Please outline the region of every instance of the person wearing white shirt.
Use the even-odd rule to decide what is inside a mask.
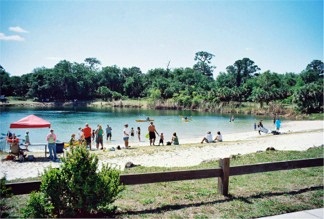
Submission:
[[[206,143],[210,143],[214,142],[213,139],[213,137],[210,131],[208,131],[206,135],[202,140],[201,142],[202,144],[205,140]]]
[[[128,124],[126,124],[124,125],[123,134],[123,138],[126,150],[127,149],[130,147],[129,144],[129,133]]]
[[[217,135],[215,139],[214,138],[215,142],[219,141],[217,142],[222,142],[223,140],[222,141],[222,136],[219,130],[217,133]]]

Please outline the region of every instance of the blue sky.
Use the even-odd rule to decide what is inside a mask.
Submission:
[[[20,75],[32,72],[35,68],[44,67],[51,68],[61,60],[82,63],[87,57],[94,57],[101,61],[102,66],[116,65],[121,68],[138,67],[145,73],[150,69],[159,68],[166,68],[170,60],[170,68],[185,67],[191,67],[195,64],[194,57],[197,51],[206,51],[214,55],[212,65],[216,66],[214,75],[225,71],[227,66],[232,65],[235,61],[246,57],[251,59],[261,68],[261,72],[268,70],[279,73],[293,72],[299,73],[314,59],[323,60],[323,0],[261,0],[257,1],[229,0],[194,0],[188,1],[182,0],[146,1],[134,0],[130,1],[86,0],[0,0],[0,63],[10,75]]]

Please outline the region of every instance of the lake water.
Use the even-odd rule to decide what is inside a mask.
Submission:
[[[9,129],[10,123],[14,122],[26,116],[33,114],[50,122],[59,140],[65,142],[69,141],[71,134],[77,134],[79,127],[83,128],[87,122],[93,130],[99,124],[103,125],[104,131],[108,123],[112,128],[112,142],[103,141],[110,146],[123,145],[123,135],[122,131],[126,123],[135,130],[139,127],[141,128],[141,136],[142,142],[139,142],[136,136],[130,139],[130,145],[149,145],[149,141],[144,137],[147,133],[148,122],[136,122],[137,119],[145,119],[149,117],[154,120],[154,124],[159,133],[163,132],[165,137],[165,142],[170,140],[173,132],[177,133],[180,143],[200,141],[207,131],[211,131],[214,136],[218,130],[224,135],[240,132],[246,132],[254,130],[254,123],[260,119],[264,119],[264,124],[273,127],[272,117],[258,117],[250,115],[235,115],[235,122],[229,122],[231,115],[225,114],[219,114],[203,112],[183,111],[157,110],[125,109],[106,109],[84,108],[58,109],[29,109],[7,108],[0,108],[0,113],[1,117],[0,126],[1,139],[4,140],[4,136]],[[48,127],[40,129],[29,129],[31,143],[46,143],[45,138],[49,131]],[[11,129],[10,131],[23,138],[27,129]],[[186,115],[191,121],[186,122],[182,119]],[[5,150],[9,150],[7,144]],[[156,144],[159,142],[157,138]]]

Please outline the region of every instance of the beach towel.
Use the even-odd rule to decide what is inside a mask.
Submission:
[[[260,131],[264,133],[269,133],[269,130],[263,127],[260,127]]]

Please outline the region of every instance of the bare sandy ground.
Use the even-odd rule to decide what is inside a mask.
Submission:
[[[277,150],[290,150],[301,151],[306,150],[311,147],[323,145],[323,133],[324,121],[294,121],[283,124],[280,135],[266,134],[259,135],[257,131],[236,133],[222,136],[225,142],[208,144],[200,144],[201,139],[194,139],[180,140],[181,146],[163,146],[159,147],[155,146],[153,150],[150,154],[143,154],[143,150],[137,150],[138,148],[148,144],[147,142],[143,142],[136,144],[132,144],[133,150],[125,150],[125,149],[113,151],[91,151],[99,156],[99,167],[103,164],[111,164],[122,170],[124,169],[126,162],[131,162],[138,165],[147,166],[172,167],[195,166],[205,161],[214,160],[240,154],[247,154],[259,151],[264,151],[269,147],[273,147]],[[32,162],[25,161],[21,163],[16,161],[9,161],[2,159],[7,155],[3,155],[0,165],[0,176],[5,175],[8,180],[23,178],[36,177],[43,173],[44,169],[50,167],[58,167],[63,163],[57,162],[50,162],[45,159],[38,159]],[[36,153],[35,157],[45,155],[42,153]]]

